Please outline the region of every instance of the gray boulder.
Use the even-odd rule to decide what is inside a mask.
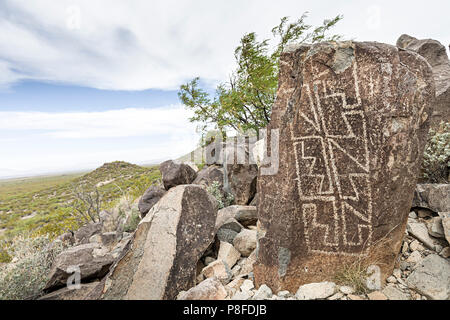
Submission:
[[[197,268],[197,263],[205,251],[214,240],[214,225],[217,213],[217,201],[201,187],[197,185],[182,185],[170,189],[164,197],[154,206],[140,223],[135,233],[131,248],[115,265],[106,282],[102,299],[113,300],[131,299],[136,300],[171,300],[176,298],[179,292],[190,289],[196,284]]]
[[[77,230],[74,234],[75,243],[78,244],[85,244],[89,243],[89,239],[94,235],[98,234],[102,232],[102,224],[98,222],[96,223],[90,223],[84,226]]]
[[[433,211],[437,213],[440,212],[450,212],[450,184],[417,184],[414,194],[413,202],[412,207],[416,207],[425,208]]]
[[[197,176],[196,171],[190,166],[186,164],[182,163],[178,161],[169,160],[164,162],[160,165],[160,169],[165,190],[168,190],[173,187],[180,185],[190,184],[194,181]]]
[[[142,217],[146,217],[145,216],[154,205],[163,197],[166,192],[166,190],[160,187],[156,186],[150,186],[145,192],[143,196],[139,199],[138,207]]]
[[[80,280],[84,282],[101,278],[107,274],[111,265],[113,264],[114,258],[108,253],[102,255],[102,247],[96,243],[90,243],[72,247],[64,251],[57,256],[50,272],[49,279],[43,291],[49,292],[66,285],[68,278],[74,274],[74,268],[79,268],[80,272]]]
[[[435,254],[430,254],[414,267],[416,268],[406,280],[408,287],[433,300],[446,300],[450,298],[450,262],[447,260]]]

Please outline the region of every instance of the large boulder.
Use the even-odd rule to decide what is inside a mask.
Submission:
[[[255,195],[257,190],[257,182],[258,168],[256,164],[251,164],[249,165],[243,164],[228,165],[228,178],[231,191],[234,197],[234,204],[239,205],[247,205],[251,202]]]
[[[332,280],[346,266],[358,261],[365,265],[375,265],[379,267],[382,282],[392,272],[397,255],[400,250],[425,145],[435,92],[432,71],[425,59],[416,53],[382,43],[349,41],[290,46],[281,54],[279,86],[268,130],[271,139],[279,138],[279,170],[265,175],[262,171],[267,165],[261,167],[258,179],[258,207],[259,229],[258,259],[254,266],[255,285],[268,284],[275,293],[283,289],[293,292],[302,284]]]
[[[187,290],[195,285],[197,262],[214,239],[214,228],[217,212],[217,201],[201,187],[196,185],[184,185],[172,188],[167,193],[149,212],[139,225],[134,236],[132,247],[114,267],[105,284],[103,299],[170,300],[175,299],[179,292]]]
[[[448,300],[450,297],[450,262],[446,259],[442,258],[435,254],[430,254],[414,267],[416,268],[407,279],[407,284],[411,289],[415,290],[421,294],[426,296],[430,299],[437,300]]]
[[[197,176],[196,171],[190,166],[181,162],[172,160],[168,160],[160,164],[160,171],[162,175],[163,184],[165,189],[168,190],[173,187],[180,185],[190,184],[194,181]]]
[[[405,34],[398,39],[397,44],[398,47],[416,52],[425,58],[432,67],[436,89],[436,96],[435,107],[431,119],[431,127],[436,128],[441,121],[450,122],[450,63],[445,46],[435,40],[429,39],[420,40]]]
[[[440,212],[446,212],[450,211],[450,184],[418,184],[415,189],[412,207],[416,207],[428,209],[433,211],[437,213]]]
[[[198,173],[196,179],[191,183],[205,186],[209,186],[211,185],[215,182],[217,182],[221,189],[222,187],[223,189],[223,179],[224,177],[223,170],[221,167],[214,165],[210,165],[212,166],[207,166],[200,170]]]
[[[166,192],[166,190],[160,187],[156,186],[150,186],[145,192],[143,196],[139,199],[138,207],[142,217],[146,217],[145,216],[156,203],[163,197]]]
[[[44,289],[45,291],[49,292],[62,287],[66,285],[69,278],[76,272],[76,268],[79,268],[80,274],[80,280],[84,282],[101,278],[107,274],[111,265],[113,264],[114,260],[113,256],[103,250],[100,244],[96,243],[88,243],[69,248],[58,255],[54,262],[49,275],[49,279]]]

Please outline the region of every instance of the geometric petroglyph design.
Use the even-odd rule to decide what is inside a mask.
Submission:
[[[347,79],[351,78],[353,83],[341,83],[341,78],[326,68],[322,69],[320,65],[312,66],[310,61],[311,72],[315,77],[309,81],[304,79],[301,101],[302,107],[293,122],[290,129],[295,156],[297,177],[296,182],[301,204],[300,212],[304,226],[306,243],[309,251],[330,254],[364,255],[370,245],[372,236],[372,196],[370,180],[367,124],[360,96],[356,60],[345,72],[349,75],[343,78]]]

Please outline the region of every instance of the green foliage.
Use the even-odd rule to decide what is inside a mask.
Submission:
[[[422,178],[431,183],[448,183],[448,181],[450,170],[450,123],[441,122],[438,130],[430,130],[427,143],[424,154],[422,168]]]
[[[178,94],[180,100],[188,108],[195,112],[190,121],[201,123],[201,130],[205,130],[208,126],[213,125],[224,134],[226,130],[231,128],[243,133],[251,129],[258,130],[266,126],[270,120],[271,109],[275,99],[278,81],[280,55],[286,46],[292,43],[314,43],[328,40],[333,41],[337,40],[341,37],[336,35],[328,36],[327,34],[343,17],[339,15],[330,20],[325,20],[321,26],[314,28],[304,22],[308,15],[303,14],[299,19],[290,23],[288,17],[282,18],[280,24],[271,30],[276,44],[273,51],[268,39],[261,41],[257,40],[257,36],[254,32],[246,34],[241,38],[240,44],[234,51],[237,68],[232,74],[227,82],[219,85],[216,89],[216,94],[212,99],[208,93],[199,86],[200,79],[198,77],[182,85]]]
[[[29,237],[21,236],[12,240],[8,247],[8,255],[13,257],[12,261],[4,266],[0,267],[0,300],[21,300],[30,298],[34,298],[40,295],[48,279],[48,275],[55,258],[63,249],[63,244],[59,242],[51,242],[50,237]]]
[[[233,203],[234,199],[234,198],[233,194],[222,191],[221,188],[220,183],[216,181],[214,181],[211,185],[207,187],[207,191],[213,196],[215,197],[218,203],[218,208],[221,209],[229,206]]]

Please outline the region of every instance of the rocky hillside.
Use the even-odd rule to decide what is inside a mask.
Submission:
[[[71,204],[74,199],[74,190],[78,188],[89,190],[97,187],[101,194],[103,208],[112,208],[124,194],[131,194],[135,198],[139,196],[146,187],[159,179],[160,174],[156,167],[147,168],[124,162],[114,162],[105,164],[96,170],[78,177],[71,177],[62,181],[55,179],[53,185],[45,180],[33,179],[31,187],[25,182],[17,186],[14,193],[8,192],[0,193],[0,236],[10,237],[20,233],[29,231],[35,234],[45,234],[58,235],[69,229],[77,228],[76,222],[70,216],[68,212],[72,210]]]

